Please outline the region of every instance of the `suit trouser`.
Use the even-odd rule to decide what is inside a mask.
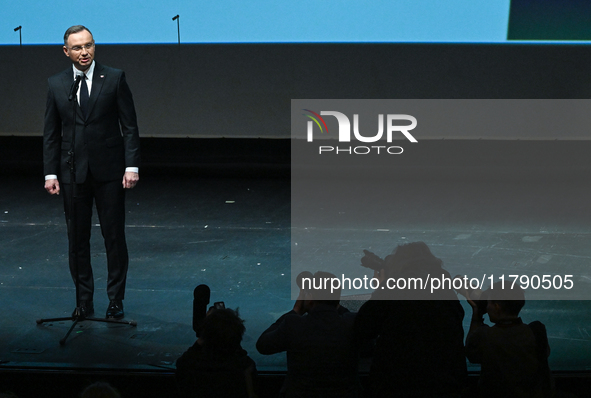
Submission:
[[[69,246],[69,262],[71,274],[75,284],[77,274],[79,283],[77,300],[93,300],[94,286],[94,281],[90,258],[91,257],[90,244],[93,200],[95,202],[106,250],[108,271],[107,288],[107,293],[110,300],[124,300],[126,280],[129,260],[125,236],[125,194],[121,180],[102,182],[96,181],[89,172],[86,181],[80,184],[75,184],[74,195],[74,202],[75,216],[68,228]],[[71,209],[70,196],[73,184],[64,184],[64,204],[66,217],[68,221]]]

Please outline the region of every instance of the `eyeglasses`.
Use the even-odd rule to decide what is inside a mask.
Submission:
[[[70,50],[75,51],[77,52],[82,50],[83,49],[89,50],[93,48],[95,45],[94,41],[90,43],[88,43],[82,46],[78,46],[70,47]]]

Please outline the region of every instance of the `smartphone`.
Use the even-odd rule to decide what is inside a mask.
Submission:
[[[222,303],[221,301],[219,302],[215,302],[214,304],[214,308],[217,309],[225,309],[225,305],[223,301]]]

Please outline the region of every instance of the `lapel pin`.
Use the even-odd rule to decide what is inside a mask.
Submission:
[[[100,78],[104,78],[105,75],[100,75]]]

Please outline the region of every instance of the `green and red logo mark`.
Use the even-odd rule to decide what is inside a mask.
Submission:
[[[320,129],[321,133],[325,132],[324,131],[322,127],[323,124],[325,131],[326,129],[326,133],[328,133],[328,129],[324,120],[319,114],[313,111],[306,109],[303,110],[310,113],[313,115],[309,115],[305,114],[303,115],[313,120]]]

